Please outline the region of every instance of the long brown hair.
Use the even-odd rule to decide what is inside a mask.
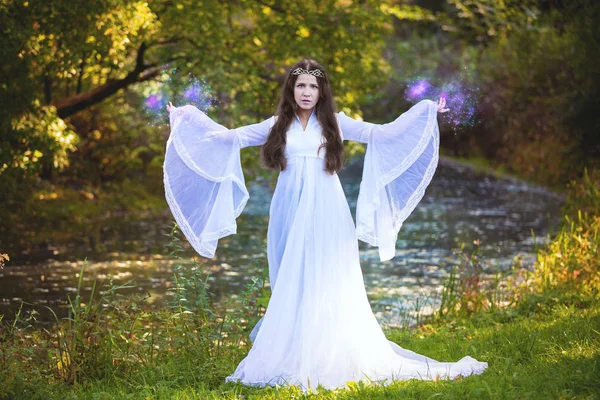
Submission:
[[[323,135],[326,140],[319,149],[325,147],[326,172],[333,174],[342,169],[344,162],[344,149],[335,113],[336,107],[325,69],[317,62],[311,59],[303,59],[290,68],[283,86],[276,113],[277,118],[261,151],[261,155],[264,163],[267,167],[284,171],[288,162],[285,156],[286,136],[288,130],[296,115],[297,105],[294,98],[294,88],[298,75],[292,75],[291,72],[300,67],[309,71],[314,70],[319,70],[323,73],[323,77],[316,77],[319,89],[319,99],[315,107],[315,114],[323,130]]]

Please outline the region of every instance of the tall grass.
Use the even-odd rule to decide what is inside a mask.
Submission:
[[[440,297],[441,301],[436,313],[429,320],[442,320],[447,317],[468,317],[476,313],[489,312],[518,307],[528,307],[533,303],[543,301],[552,303],[557,300],[557,296],[570,299],[576,298],[595,299],[600,298],[600,175],[596,170],[590,173],[586,170],[581,181],[570,183],[567,200],[564,209],[564,219],[557,233],[547,245],[538,249],[536,245],[537,256],[532,268],[525,268],[517,257],[510,271],[495,273],[491,279],[483,279],[482,273],[486,262],[481,256],[477,241],[474,252],[466,252],[463,244],[458,252],[459,265],[453,269],[444,283]],[[488,263],[487,269],[494,267]]]
[[[138,374],[142,371],[154,370],[160,372],[163,366],[174,362],[194,363],[188,367],[206,382],[220,384],[223,379],[223,365],[230,367],[223,359],[237,358],[247,347],[246,339],[250,330],[263,313],[268,297],[264,273],[247,284],[240,296],[229,301],[226,308],[234,311],[218,314],[214,311],[208,286],[208,277],[201,263],[184,258],[178,230],[175,225],[170,234],[169,254],[178,260],[174,267],[168,302],[161,308],[152,307],[147,296],[121,294],[125,290],[135,287],[134,280],[118,285],[111,279],[103,291],[97,291],[95,281],[88,299],[83,298],[83,277],[86,272],[86,262],[81,267],[77,289],[74,298],[68,297],[68,316],[61,319],[48,307],[55,320],[50,328],[37,324],[35,310],[23,316],[22,307],[10,321],[0,319],[0,398],[21,398],[37,393],[40,383],[79,385],[95,381],[111,382],[119,377]]]
[[[434,323],[441,324],[456,318],[469,318],[477,314],[504,312],[526,312],[533,307],[553,306],[558,302],[568,302],[574,299],[600,299],[600,173],[596,171],[585,171],[581,180],[569,184],[567,200],[563,208],[564,219],[557,233],[547,245],[541,247],[535,246],[536,258],[533,265],[523,265],[521,258],[516,256],[509,270],[499,270],[481,254],[479,240],[474,241],[474,250],[468,250],[464,242],[455,253],[458,262],[446,278],[439,293],[432,296],[422,296],[409,307],[400,301],[395,320],[400,322],[398,327],[409,328]],[[430,313],[423,313],[423,304],[427,304]]]
[[[600,297],[600,173],[590,173],[586,171],[583,180],[579,183],[572,183],[567,204],[562,228],[547,248],[538,253],[536,267],[532,276],[532,280],[539,292],[548,292],[556,290],[575,292],[579,295],[595,297]]]

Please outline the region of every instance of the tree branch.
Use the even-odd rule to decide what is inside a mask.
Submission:
[[[136,64],[133,70],[128,73],[123,79],[109,79],[103,84],[89,91],[74,96],[59,100],[53,103],[57,110],[58,115],[63,119],[102,101],[114,94],[121,89],[125,88],[135,83],[150,80],[160,73],[162,67],[153,68],[153,66],[144,64],[144,55],[147,48],[146,44],[142,43],[138,49],[136,57]]]

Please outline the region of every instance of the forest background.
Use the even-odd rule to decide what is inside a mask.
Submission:
[[[169,128],[164,103],[171,99],[178,106],[194,100],[209,106],[209,113],[225,126],[234,127],[262,120],[274,112],[281,82],[288,66],[303,56],[314,57],[329,69],[339,109],[374,122],[389,122],[411,105],[405,91],[419,79],[438,89],[450,83],[467,92],[471,106],[466,114],[441,119],[442,153],[464,158],[559,189],[588,169],[598,168],[600,162],[599,73],[600,57],[599,6],[592,0],[496,1],[492,0],[350,1],[134,1],[104,0],[79,2],[3,0],[1,8],[0,127],[0,209],[5,210],[0,237],[11,234],[11,227],[52,226],[76,222],[107,211],[164,208],[161,167]],[[255,148],[241,153],[248,181],[264,175]],[[465,108],[464,104],[449,104],[449,108]],[[361,150],[351,146],[349,153]]]

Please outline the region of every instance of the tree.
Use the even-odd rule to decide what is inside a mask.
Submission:
[[[73,133],[68,124],[51,135],[44,127],[50,123],[23,123],[23,119],[56,118],[68,121],[79,112],[101,105],[103,101],[123,95],[123,90],[138,90],[140,84],[163,77],[167,69],[182,74],[191,73],[209,83],[223,122],[235,117],[236,124],[254,121],[272,112],[285,68],[302,56],[314,57],[327,65],[335,83],[337,99],[342,107],[354,107],[364,94],[374,89],[385,79],[386,65],[380,56],[383,38],[390,28],[388,15],[380,9],[380,2],[371,0],[357,1],[328,0],[299,2],[284,0],[261,1],[169,0],[136,1],[130,0],[96,0],[73,2],[69,0],[25,1],[6,0],[0,7],[1,42],[4,61],[1,93],[4,103],[11,103],[2,112],[2,151],[0,155],[0,173],[13,169],[51,176],[52,170],[64,167],[69,160],[63,156],[71,147],[61,146]],[[37,161],[22,162],[26,154],[34,154]],[[75,139],[67,141],[74,147]]]

